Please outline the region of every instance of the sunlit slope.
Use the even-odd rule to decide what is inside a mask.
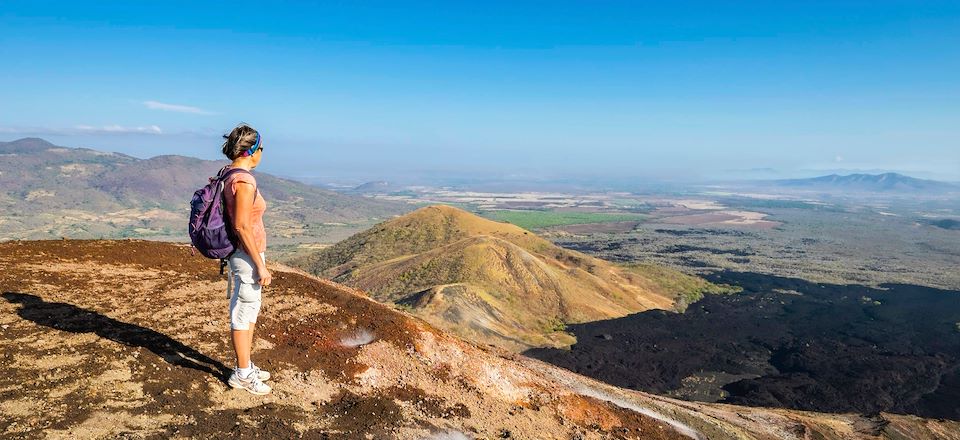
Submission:
[[[562,324],[613,318],[653,308],[675,309],[682,295],[708,288],[708,283],[667,269],[651,271],[640,268],[627,268],[556,246],[530,232],[511,224],[492,221],[450,206],[439,205],[426,207],[383,223],[295,263],[311,272],[367,291],[380,301],[401,303],[434,324],[474,340],[493,343],[514,349],[532,346],[569,344],[572,339],[561,331]],[[686,290],[669,287],[678,281],[691,288]],[[670,279],[670,283],[661,282],[649,274]]]

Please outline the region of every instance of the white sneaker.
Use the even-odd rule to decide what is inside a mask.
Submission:
[[[253,370],[253,374],[256,374],[258,379],[261,381],[266,381],[270,379],[271,375],[269,372],[262,370],[254,364],[252,360],[250,362],[250,366]]]
[[[241,388],[255,395],[265,395],[271,392],[271,387],[263,383],[256,374],[252,373],[246,378],[240,376],[238,371],[236,368],[228,381],[229,385],[234,388]]]

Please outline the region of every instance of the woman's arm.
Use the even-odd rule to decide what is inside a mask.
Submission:
[[[255,194],[255,189],[254,185],[244,182],[235,182],[235,211],[236,217],[233,221],[235,230],[242,246],[246,253],[250,255],[255,264],[259,280],[258,281],[261,286],[267,286],[272,282],[272,277],[265,264],[256,249],[253,231],[253,226],[251,220],[252,210]]]

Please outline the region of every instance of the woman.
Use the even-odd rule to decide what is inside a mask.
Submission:
[[[263,151],[262,140],[256,130],[243,123],[227,134],[221,152],[233,161],[222,172],[235,168],[245,170],[231,173],[225,181],[223,193],[227,210],[227,218],[234,233],[235,252],[228,259],[232,289],[230,300],[231,337],[236,356],[237,365],[228,381],[229,386],[244,389],[256,395],[265,395],[271,391],[271,387],[263,383],[270,375],[256,366],[250,358],[254,339],[254,331],[262,300],[261,293],[262,287],[269,286],[272,280],[271,275],[265,264],[266,235],[262,219],[267,205],[258,190],[255,177],[249,172],[262,161]]]

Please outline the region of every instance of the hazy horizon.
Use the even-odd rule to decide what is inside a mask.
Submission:
[[[0,16],[0,54],[6,62],[0,80],[0,141],[35,135],[60,145],[121,152],[142,158],[171,153],[219,160],[220,135],[242,120],[263,131],[267,156],[262,170],[289,177],[355,181],[412,178],[431,173],[482,175],[637,177],[670,180],[726,178],[775,170],[778,177],[809,177],[820,173],[893,171],[920,178],[960,181],[960,79],[960,4],[953,2],[848,2],[841,5],[691,2],[667,5],[642,5],[631,2],[486,3],[482,6],[379,3],[265,7],[249,4],[28,2],[9,5]]]
[[[336,187],[350,187],[370,182],[381,181],[404,185],[449,185],[457,180],[468,186],[481,183],[526,184],[548,184],[565,183],[571,186],[608,187],[612,190],[620,190],[628,187],[641,188],[651,185],[677,185],[731,183],[739,181],[761,181],[820,177],[833,174],[840,175],[897,173],[909,177],[955,183],[960,182],[949,177],[921,171],[915,172],[892,169],[848,169],[838,168],[779,170],[768,168],[716,170],[710,173],[692,174],[689,170],[668,168],[653,171],[645,170],[639,172],[618,174],[614,173],[566,172],[513,169],[509,170],[466,170],[454,168],[413,169],[377,172],[361,166],[354,169],[324,169],[314,173],[287,173],[281,168],[264,166],[261,171],[311,184]],[[219,153],[202,155],[176,152],[156,154],[150,152],[126,151],[99,148],[89,145],[71,145],[67,143],[54,142],[48,137],[31,136],[28,138],[38,138],[62,147],[88,149],[126,154],[141,159],[146,159],[167,154],[174,154],[206,160],[227,161]],[[0,135],[0,142],[13,142],[24,138],[5,138]],[[72,138],[65,139],[68,143]]]

